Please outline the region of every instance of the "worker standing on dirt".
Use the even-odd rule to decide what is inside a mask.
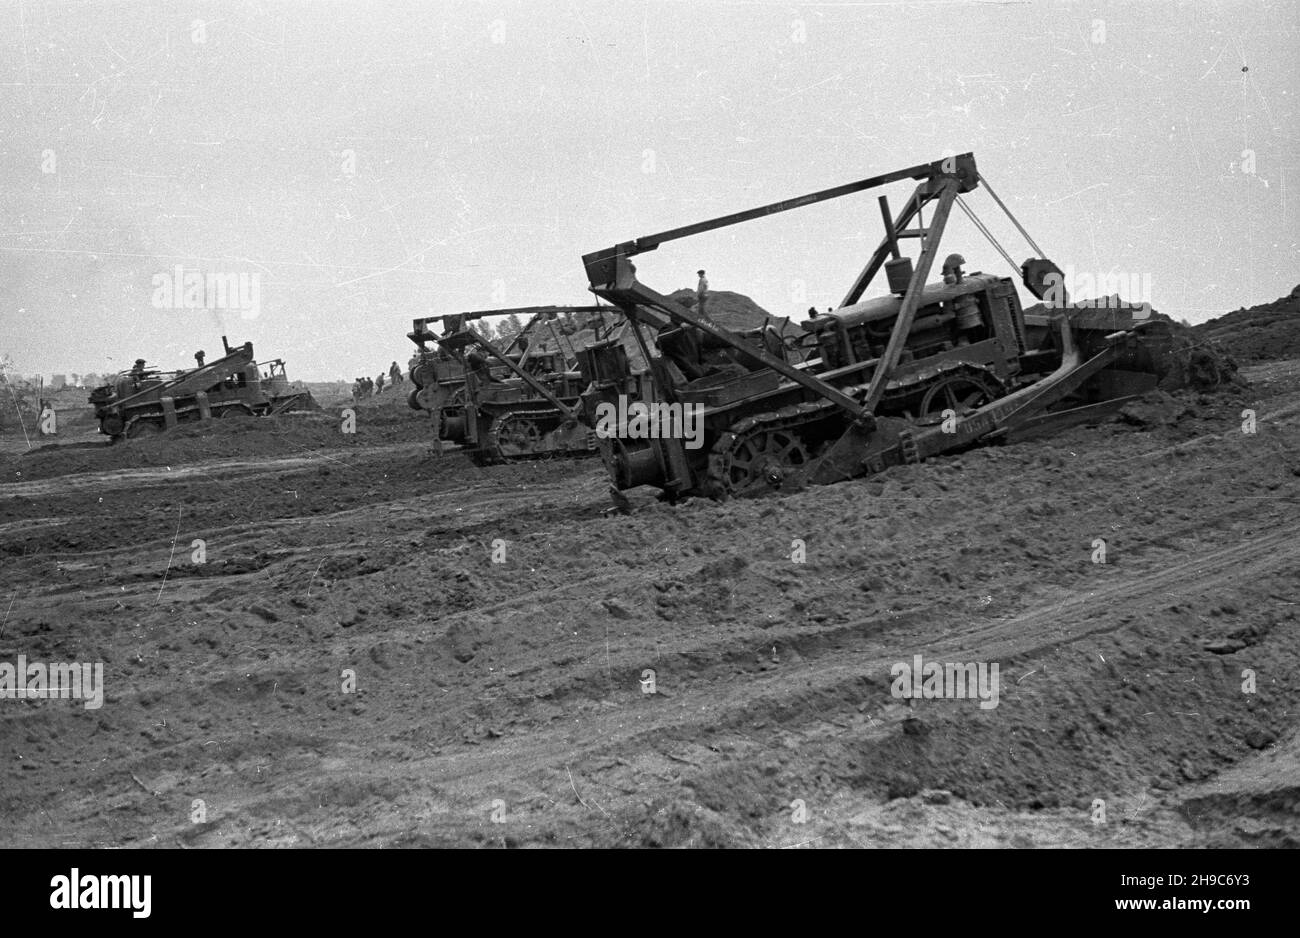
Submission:
[[[706,277],[705,271],[702,269],[698,271],[697,296],[697,314],[703,319],[709,322],[705,307],[708,288],[708,281]]]
[[[390,383],[394,388],[402,383],[402,371],[395,360],[391,363],[389,371]]]
[[[385,379],[384,374],[381,372],[377,377],[376,388],[377,386],[376,395],[381,395],[383,391]]]

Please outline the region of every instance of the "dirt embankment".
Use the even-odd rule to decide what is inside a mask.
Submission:
[[[1290,295],[1271,302],[1248,308],[1243,308],[1194,327],[1193,332],[1201,339],[1212,343],[1242,363],[1288,360],[1300,358],[1300,285]]]

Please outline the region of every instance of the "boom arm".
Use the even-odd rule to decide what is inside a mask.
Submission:
[[[968,153],[961,155],[888,173],[744,211],[638,238],[610,249],[626,256],[631,256],[658,248],[661,244],[682,238],[851,194],[905,179],[924,180],[953,175],[962,181],[961,193],[976,188],[978,180],[973,154]]]
[[[175,377],[123,399],[123,403],[129,403],[138,398],[163,395],[181,397],[211,388],[228,378],[241,372],[255,360],[251,341],[230,349],[227,354],[199,368],[178,373]]]
[[[625,242],[608,249],[588,254],[583,258],[592,292],[620,307],[631,320],[641,321],[644,307],[662,311],[673,320],[697,328],[839,406],[857,419],[871,414],[879,400],[908,335],[952,205],[958,195],[978,187],[979,178],[973,154],[967,153],[779,202]],[[917,237],[922,239],[922,252],[908,286],[885,353],[874,372],[864,405],[828,383],[748,345],[732,333],[695,317],[688,309],[638,283],[631,257],[665,242],[885,185],[903,179],[921,179],[898,218],[890,222],[886,236],[846,296],[846,303],[857,302],[900,238]],[[905,227],[930,200],[939,199],[930,228],[909,229]]]
[[[610,307],[600,306],[571,306],[549,305],[477,311],[470,311],[418,318],[414,320],[412,330],[407,336],[418,345],[437,339],[436,334],[429,328],[431,324],[447,324],[452,331],[459,329],[462,323],[486,318],[512,315],[532,317],[518,335],[527,335],[538,321],[552,318],[555,314],[578,312],[608,312]]]

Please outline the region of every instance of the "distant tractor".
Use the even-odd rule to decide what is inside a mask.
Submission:
[[[144,360],[137,360],[133,369],[116,374],[109,383],[95,388],[90,397],[101,432],[115,441],[163,432],[181,423],[203,420],[261,416],[320,408],[308,390],[290,386],[282,359],[256,363],[251,341],[232,349],[223,335],[222,340],[226,355],[206,364],[203,353],[196,354],[197,368],[167,372],[146,368]]]
[[[597,447],[593,431],[581,424],[577,401],[587,382],[575,364],[579,353],[565,334],[554,325],[557,316],[576,313],[599,325],[593,332],[597,340],[614,342],[628,324],[616,309],[600,306],[542,306],[433,316],[415,320],[408,336],[421,349],[412,365],[413,389],[407,397],[412,408],[430,411],[435,417],[437,440],[462,444],[475,462],[485,465],[538,457],[596,455]],[[529,320],[503,351],[470,327],[476,319],[530,315]]]

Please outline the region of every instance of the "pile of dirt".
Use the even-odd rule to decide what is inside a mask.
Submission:
[[[1210,342],[1240,362],[1279,361],[1300,357],[1300,284],[1289,295],[1248,309],[1242,308],[1194,327],[1193,332],[1199,340]]]
[[[1134,426],[1143,427],[1173,426],[1191,410],[1186,400],[1181,400],[1166,392],[1156,391],[1126,405],[1119,411],[1119,419]]]
[[[784,335],[800,335],[802,330],[788,317],[773,316],[745,295],[728,291],[709,291],[707,296],[706,311],[709,317],[720,326],[737,332],[761,328],[765,323],[769,323]],[[683,288],[669,294],[669,298],[693,310],[697,303],[696,291]]]
[[[1124,300],[1117,293],[1106,297],[1082,300],[1072,303],[1066,304],[1065,308],[1069,309],[1092,310],[1096,309],[1109,310],[1131,310],[1136,318],[1149,318],[1173,322],[1172,318],[1149,307],[1145,304],[1137,304]],[[1042,316],[1050,313],[1053,307],[1040,302],[1024,307],[1023,311],[1027,315]]]
[[[646,366],[636,338],[631,329],[622,330],[621,341],[633,371],[643,370]],[[565,337],[564,341],[566,353],[571,344],[574,351],[581,351],[597,341],[598,337],[594,329],[584,328],[570,336]],[[655,331],[642,326],[642,336],[648,347],[654,348]],[[551,341],[545,348],[553,348],[555,342]]]
[[[750,298],[742,294],[727,291],[709,292],[707,304],[708,316],[721,326],[732,331],[741,332],[762,327],[767,322],[783,335],[796,336],[801,334],[799,327],[787,317],[772,316]],[[633,371],[644,370],[645,364],[634,333],[630,329],[623,332],[622,341]],[[571,343],[574,350],[581,351],[598,339],[594,329],[584,328],[564,339],[565,351]],[[693,310],[698,302],[694,290],[680,289],[669,295],[669,298]],[[643,335],[648,346],[654,348],[655,330],[644,328]],[[542,335],[542,348],[553,349],[555,340]]]
[[[1130,314],[1135,321],[1158,324],[1147,328],[1146,336],[1152,353],[1159,361],[1160,389],[1166,392],[1188,387],[1205,391],[1246,384],[1239,375],[1237,358],[1227,349],[1215,342],[1208,342],[1191,327],[1144,304],[1131,304],[1113,295],[1102,299],[1081,301],[1068,306],[1071,318],[1078,316],[1094,322],[1091,328],[1096,328],[1097,315],[1108,321],[1110,314],[1103,311],[1114,311],[1116,328],[1123,328]],[[1044,304],[1038,303],[1025,308],[1025,315],[1048,315],[1052,310]]]

